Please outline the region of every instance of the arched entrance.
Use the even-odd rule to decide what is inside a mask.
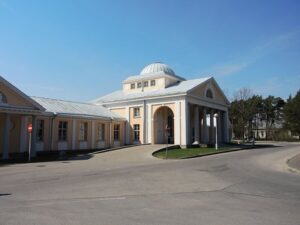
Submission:
[[[168,144],[174,144],[174,114],[172,110],[168,107],[166,106],[162,106],[156,110],[153,120],[154,124],[153,134],[154,140],[153,144],[166,144],[168,139]],[[170,132],[167,132],[166,128],[168,128]],[[169,135],[166,134],[169,133]]]

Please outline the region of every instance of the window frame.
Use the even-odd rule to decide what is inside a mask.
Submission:
[[[98,141],[105,141],[105,124],[103,123],[98,123],[97,134]]]
[[[213,95],[214,97],[212,90],[211,89],[207,89],[205,95],[207,98],[213,99],[214,98]]]
[[[130,86],[131,91],[133,89],[135,89],[135,83],[131,83]]]
[[[143,84],[144,87],[149,87],[149,81],[144,81]]]
[[[140,141],[140,124],[134,124],[133,128],[134,140],[135,141]]]
[[[44,140],[44,121],[43,119],[39,119],[38,118],[37,123],[36,127],[37,125],[36,140],[38,142],[43,142]]]
[[[59,142],[63,142],[67,141],[68,137],[68,121],[67,121],[61,120],[63,121],[59,121],[58,128],[58,140]]]
[[[134,118],[138,118],[141,117],[140,114],[140,107],[134,107],[133,110],[133,116]]]
[[[7,98],[5,94],[4,93],[0,91],[0,98],[1,96],[0,101],[1,99],[0,104],[7,104],[8,102],[7,103]]]
[[[142,82],[138,82],[137,85],[138,90],[139,89],[142,88]]]
[[[88,137],[88,123],[86,122],[80,122],[79,127],[79,141],[87,141]]]
[[[151,87],[156,86],[156,80],[151,80],[150,85],[151,83]]]
[[[120,141],[120,124],[114,124],[114,130],[113,135],[114,133],[113,140],[116,141]]]

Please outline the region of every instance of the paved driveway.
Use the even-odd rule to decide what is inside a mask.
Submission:
[[[133,225],[137,224],[156,225],[170,224],[174,225],[205,224],[224,225],[228,224],[233,225],[237,224],[250,225],[256,224],[269,225],[295,225],[300,223],[300,178],[298,174],[289,173],[285,167],[284,160],[300,151],[299,145],[284,145],[283,147],[249,150],[186,160],[159,160],[151,157],[151,152],[162,146],[146,146],[115,151],[96,155],[90,159],[75,160],[71,161],[27,164],[0,167],[0,224],[93,224],[116,225]]]

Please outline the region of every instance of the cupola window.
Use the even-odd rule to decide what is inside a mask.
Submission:
[[[142,87],[142,83],[140,82],[137,83],[137,88],[141,88]]]
[[[135,83],[131,83],[131,87],[130,85],[131,89],[135,89]]]
[[[149,85],[148,81],[144,81],[144,87],[148,87],[148,83]]]
[[[155,80],[151,80],[151,86],[155,86],[156,85],[156,81]]]

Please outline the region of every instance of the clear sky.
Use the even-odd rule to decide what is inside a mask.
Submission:
[[[0,74],[28,95],[82,101],[87,101],[121,88],[122,80],[131,75],[137,75],[144,66],[153,62],[160,61],[170,65],[177,74],[189,79],[210,76],[214,76],[221,87],[229,97],[237,90],[243,87],[251,88],[257,94],[278,96],[286,98],[300,89],[300,0],[294,0],[209,0],[205,1],[195,0],[170,1],[166,0],[134,0],[130,1],[100,0],[0,0]]]

